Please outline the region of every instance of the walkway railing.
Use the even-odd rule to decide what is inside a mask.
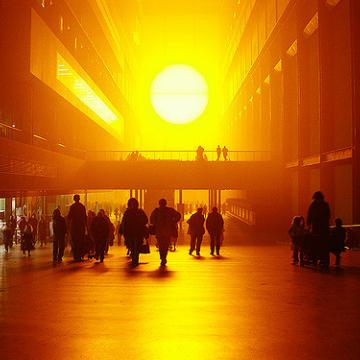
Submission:
[[[216,151],[205,151],[203,160],[198,160],[197,157],[196,151],[92,151],[86,153],[86,159],[92,161],[141,161],[152,160],[183,161],[225,161],[222,153],[219,160],[218,160],[218,156]],[[227,161],[270,161],[270,151],[229,151],[227,157]]]

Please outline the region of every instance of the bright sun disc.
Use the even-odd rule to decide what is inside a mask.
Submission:
[[[188,123],[198,118],[204,111],[208,102],[208,90],[207,85],[203,77],[195,70],[191,67],[186,65],[173,65],[164,69],[154,80],[151,87],[151,98],[152,104],[157,114],[168,122],[175,124],[181,124]]]

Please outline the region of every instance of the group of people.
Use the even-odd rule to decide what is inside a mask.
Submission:
[[[7,252],[13,245],[18,243],[18,238],[17,227],[19,230],[19,234],[20,238],[21,248],[24,254],[27,252],[29,257],[31,254],[31,250],[35,249],[35,243],[39,242],[41,246],[46,245],[49,232],[49,224],[43,215],[41,215],[40,220],[37,219],[35,214],[32,214],[28,220],[24,215],[20,219],[18,223],[15,216],[11,215],[9,219],[6,223],[3,231],[4,239],[5,251]]]
[[[54,244],[54,261],[61,261],[63,253],[63,246],[65,243],[63,234],[68,230],[63,227],[68,225],[71,242],[73,257],[75,261],[81,261],[87,255],[103,262],[109,246],[113,244],[115,228],[103,209],[100,209],[96,215],[93,211],[86,212],[86,208],[80,201],[80,197],[77,193],[74,197],[74,202],[70,207],[66,223],[62,219],[59,233],[54,226],[54,238],[59,245]],[[61,216],[57,212],[58,219],[60,224]],[[55,251],[59,248],[58,252]],[[54,218],[55,221],[55,213]]]
[[[178,235],[178,223],[181,219],[181,214],[173,208],[167,206],[167,202],[164,198],[159,200],[159,207],[155,208],[152,212],[149,219],[143,210],[139,208],[139,202],[134,198],[130,198],[128,202],[128,207],[124,214],[119,229],[120,235],[123,235],[131,257],[133,266],[139,265],[139,255],[142,251],[142,249],[150,235],[155,235],[161,261],[160,265],[165,266],[167,262],[167,256],[170,245],[172,241],[176,242]],[[206,228],[210,235],[211,241],[210,248],[212,256],[216,250],[216,255],[220,255],[220,248],[222,240],[224,228],[224,222],[222,217],[215,206],[212,211],[208,216],[206,220]],[[191,240],[189,254],[191,255],[196,248],[196,254],[200,257],[200,250],[203,237],[205,230],[204,226],[205,218],[203,214],[203,209],[199,208],[196,213],[192,215],[188,221]]]
[[[216,161],[218,161],[221,159],[221,155],[223,155],[224,162],[225,161],[229,160],[228,157],[228,153],[229,151],[225,145],[222,149],[219,144],[216,150],[217,157]],[[196,160],[199,161],[207,161],[208,159],[207,155],[205,153],[205,149],[201,146],[199,145],[196,151]]]
[[[178,223],[181,219],[181,214],[173,208],[167,206],[167,202],[164,198],[159,200],[159,206],[152,211],[150,218],[150,226],[148,226],[149,219],[143,210],[139,208],[139,204],[136,198],[130,198],[128,202],[128,207],[123,216],[119,229],[119,233],[124,236],[126,246],[128,247],[132,261],[132,266],[137,266],[139,263],[139,255],[142,251],[142,247],[149,237],[150,235],[155,235],[159,252],[161,262],[161,266],[165,266],[167,262],[167,255],[172,239],[177,238],[178,236]]]
[[[330,253],[334,254],[336,258],[335,266],[340,267],[341,252],[345,251],[345,242],[346,232],[342,225],[342,221],[339,217],[335,221],[335,227],[330,230],[330,208],[323,195],[319,190],[313,194],[313,200],[308,210],[306,222],[303,216],[294,216],[292,224],[289,230],[289,235],[292,241],[292,260],[294,265],[300,264],[302,267],[306,264],[319,265],[325,269],[329,268],[330,262]]]
[[[217,154],[217,161],[219,161],[221,157],[221,153],[223,156],[224,161],[227,161],[228,159],[228,150],[226,146],[225,146],[221,149],[220,145],[218,145],[216,150]]]
[[[210,254],[213,255],[216,250],[216,255],[220,255],[220,249],[222,242],[223,238],[224,226],[224,221],[222,215],[218,211],[217,207],[213,207],[212,212],[208,216],[205,222],[205,217],[203,214],[203,208],[198,208],[196,213],[192,215],[187,222],[189,224],[189,228],[188,232],[191,238],[190,245],[189,253],[191,256],[195,249],[197,256],[200,256],[200,252],[203,236],[205,233],[204,222],[208,232],[210,236]]]

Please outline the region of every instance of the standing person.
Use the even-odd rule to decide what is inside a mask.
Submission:
[[[222,236],[224,229],[224,221],[222,216],[218,211],[217,207],[213,207],[212,211],[208,216],[206,220],[206,228],[210,236],[211,241],[210,242],[210,254],[214,256],[214,251],[216,248],[216,254],[220,256],[220,249]]]
[[[108,252],[109,246],[113,246],[114,238],[114,233],[115,229],[113,224],[110,219],[110,218],[107,214],[104,209],[100,209],[99,211],[100,211],[107,222],[108,226],[108,233],[105,250],[106,255]]]
[[[346,232],[343,226],[342,221],[339,217],[335,220],[335,224],[336,226],[331,231],[331,244],[330,249],[332,253],[336,256],[336,261],[335,265],[336,267],[340,267],[341,252],[345,252],[345,244]]]
[[[13,235],[10,222],[7,222],[3,230],[3,235],[5,250],[7,253],[9,248],[12,248],[13,244]]]
[[[125,239],[125,243],[130,251],[132,260],[132,265],[136,267],[139,263],[139,258],[140,248],[143,242],[144,237],[146,232],[146,226],[148,222],[148,218],[144,211],[139,208],[139,201],[135,198],[130,198],[128,201],[128,207],[123,216],[122,221],[120,227],[122,233]]]
[[[9,224],[12,234],[13,239],[15,242],[16,245],[17,243],[17,239],[16,228],[17,226],[16,215],[11,215],[9,220]]]
[[[217,161],[219,161],[221,156],[222,151],[220,145],[218,145],[216,150],[217,156]]]
[[[227,156],[228,158],[228,150],[226,146],[224,146],[222,150],[224,160],[226,161],[228,160]]]
[[[43,215],[41,215],[41,217],[38,223],[37,232],[38,241],[40,242],[40,246],[42,247],[43,245],[46,246],[48,231],[48,225]]]
[[[90,259],[94,256],[95,250],[95,240],[91,230],[92,223],[94,219],[96,216],[95,212],[91,210],[88,210],[87,215],[87,227],[88,231],[86,237],[85,235],[85,239],[87,246],[88,258]]]
[[[21,218],[20,218],[18,226],[19,226],[20,235],[22,235],[25,230],[27,224],[28,224],[26,219],[25,216],[21,216]]]
[[[67,230],[66,222],[64,217],[61,216],[60,208],[56,208],[53,212],[53,219],[52,223],[53,231],[53,261],[56,262],[61,262],[64,254],[65,244],[65,237]]]
[[[327,269],[329,266],[329,232],[330,210],[328,203],[324,199],[324,195],[319,191],[314,193],[312,198],[313,200],[308,210],[307,220],[307,224],[310,229],[312,240],[314,243],[314,248],[315,252],[314,257],[314,264],[317,264],[317,260],[320,260],[320,264]]]
[[[300,256],[300,265],[302,266],[304,265],[303,252],[303,246],[305,235],[305,229],[304,218],[301,216],[295,216],[293,219],[292,224],[288,232],[290,237],[292,241],[293,259],[292,265],[297,265],[299,261],[299,254]]]
[[[75,261],[80,261],[82,260],[84,244],[85,244],[85,237],[87,225],[87,219],[85,206],[80,202],[80,196],[77,194],[73,196],[74,202],[70,207],[68,218],[70,225],[70,232],[71,236],[72,244],[73,257]]]
[[[192,253],[196,248],[196,255],[200,257],[200,250],[203,237],[203,236],[205,232],[204,225],[205,219],[203,214],[203,210],[200,206],[195,214],[191,215],[190,219],[186,222],[189,224],[189,229],[188,233],[189,233],[191,237],[191,241],[190,246],[189,255],[192,255]]]
[[[36,243],[37,239],[37,231],[38,221],[35,214],[32,214],[28,222],[31,225],[33,238],[34,243]]]
[[[92,222],[90,231],[95,241],[95,260],[99,260],[100,257],[100,262],[103,262],[104,258],[105,251],[106,245],[108,241],[109,229],[109,225],[103,211],[100,210],[97,215]]]
[[[204,159],[203,154],[204,156],[204,149],[203,147],[199,145],[196,152],[196,160],[199,161],[203,161]]]
[[[181,219],[181,214],[173,208],[167,207],[167,203],[165,199],[159,199],[159,207],[153,210],[150,217],[150,223],[152,224],[158,244],[160,257],[161,261],[161,266],[165,266],[167,262],[167,255],[171,240],[171,237],[174,236],[175,229],[177,228],[177,224]]]
[[[28,252],[28,256],[31,256],[31,250],[35,249],[34,248],[34,238],[32,228],[30,224],[27,224],[25,227],[23,234],[22,233],[21,249],[21,251],[22,249],[24,256],[26,251]]]

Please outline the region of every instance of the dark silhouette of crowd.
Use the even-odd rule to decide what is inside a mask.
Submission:
[[[312,201],[309,207],[306,219],[302,216],[294,216],[292,224],[288,232],[292,242],[292,264],[303,266],[308,264],[316,266],[318,265],[324,269],[328,269],[330,265],[330,253],[334,254],[336,258],[335,266],[339,268],[340,264],[341,253],[345,250],[345,239],[346,235],[345,230],[342,225],[342,221],[339,217],[335,221],[335,227],[330,229],[330,209],[329,205],[326,201],[322,192],[318,191],[313,194]]]
[[[219,144],[216,149],[216,154],[217,156],[216,161],[218,161],[221,159],[221,155],[223,155],[223,160],[225,161],[229,160],[228,155],[229,150],[228,149],[225,145],[222,149]],[[205,149],[200,145],[199,145],[196,151],[196,161],[208,161],[208,158],[206,154],[205,153]]]
[[[97,213],[91,210],[86,211],[86,207],[80,202],[80,195],[76,194],[73,198],[74,202],[69,208],[67,216],[63,216],[59,206],[54,210],[50,222],[43,214],[38,219],[34,213],[27,220],[26,216],[21,216],[19,222],[12,216],[7,222],[3,230],[5,249],[7,253],[13,245],[13,240],[17,238],[16,229],[20,229],[21,251],[31,257],[31,252],[35,247],[37,241],[41,247],[46,246],[49,237],[52,238],[53,246],[52,256],[54,264],[62,262],[67,244],[71,245],[71,253],[75,262],[82,262],[87,257],[90,261],[93,257],[102,264],[110,247],[114,244],[115,232],[118,236],[118,244],[121,244],[121,237],[125,238],[124,243],[127,249],[127,254],[131,259],[131,266],[135,267],[139,265],[140,254],[150,253],[150,234],[155,237],[160,259],[160,266],[166,266],[169,249],[176,251],[179,223],[182,218],[181,213],[167,205],[167,201],[163,198],[159,200],[159,206],[152,211],[150,217],[139,207],[139,201],[135,198],[130,198],[127,203],[127,207],[123,212],[123,216],[116,229],[106,212],[101,208]],[[223,240],[224,222],[222,217],[215,206],[205,220],[207,209],[206,205],[198,208],[188,221],[190,240],[190,256],[194,250],[199,257],[205,229],[205,225],[210,237],[210,255],[220,255],[220,248]],[[116,219],[120,220],[120,210],[115,208]]]
[[[70,207],[67,217],[62,216],[60,207],[54,209],[51,223],[44,215],[40,215],[39,220],[34,213],[28,219],[22,215],[18,222],[13,214],[8,220],[3,228],[3,240],[6,253],[19,241],[24,255],[30,256],[37,242],[42,247],[47,245],[47,240],[51,235],[53,243],[53,262],[58,263],[62,262],[67,243],[71,244],[71,250],[74,261],[79,262],[84,260],[86,256],[90,259],[94,258],[102,264],[107,254],[109,247],[114,244],[115,234],[118,234],[118,243],[120,246],[122,236],[133,267],[138,267],[140,254],[150,252],[150,235],[154,235],[159,253],[161,266],[166,266],[169,249],[175,249],[178,236],[178,225],[182,218],[181,214],[173,208],[168,206],[166,199],[159,199],[159,205],[151,213],[150,217],[140,208],[138,200],[134,198],[129,198],[120,223],[120,210],[115,208],[115,215],[119,225],[115,228],[105,210],[101,209],[96,213],[90,209],[86,214],[86,208],[80,201],[80,197],[77,193],[73,198],[74,202]],[[339,269],[341,262],[341,255],[345,250],[346,231],[340,218],[335,218],[335,226],[330,227],[330,208],[322,192],[318,191],[313,194],[312,201],[308,209],[307,216],[295,216],[288,232],[291,239],[292,251],[292,264],[301,266],[308,265],[319,266],[323,269],[328,269],[330,265],[330,254],[335,255],[335,267]],[[197,257],[201,257],[201,247],[206,229],[210,238],[210,255],[219,257],[224,235],[224,220],[217,207],[213,207],[211,212],[207,215],[207,208],[200,206],[190,217],[187,221],[190,240],[189,256],[195,252]],[[222,154],[218,145],[218,157]],[[198,154],[202,156],[202,147]]]

